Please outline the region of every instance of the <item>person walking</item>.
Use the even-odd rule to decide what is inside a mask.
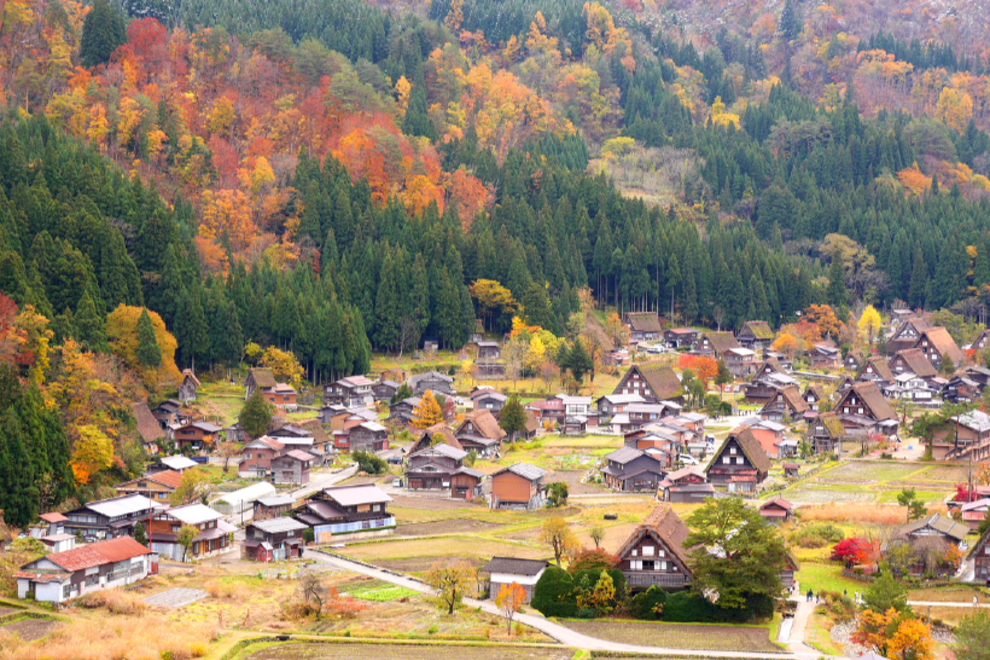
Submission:
[[[806,602],[811,602],[813,597],[813,590],[809,589],[807,593]]]

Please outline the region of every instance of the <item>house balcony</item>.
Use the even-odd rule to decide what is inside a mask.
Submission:
[[[690,586],[690,577],[681,573],[673,573],[654,571],[623,571],[629,587],[646,589],[654,585],[664,588],[686,588]]]

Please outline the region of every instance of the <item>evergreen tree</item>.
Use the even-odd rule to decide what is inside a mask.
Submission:
[[[136,352],[136,356],[139,363],[147,367],[156,367],[160,365],[162,361],[162,354],[155,335],[154,327],[149,316],[146,308],[144,308],[138,320],[137,327],[138,346]]]
[[[388,350],[392,350],[398,347],[400,327],[399,329],[401,303],[399,299],[396,269],[392,256],[387,255],[384,262],[377,292],[375,308],[375,344],[381,348]]]
[[[105,0],[95,0],[92,11],[85,18],[80,44],[80,57],[84,66],[91,67],[108,62],[116,49],[127,41],[126,26],[123,17]]]
[[[95,352],[104,352],[108,350],[108,346],[104,326],[104,318],[97,311],[95,304],[87,289],[79,303],[74,319],[75,336],[84,347]]]
[[[513,395],[505,404],[499,414],[499,426],[510,435],[512,441],[514,442],[517,433],[526,429],[527,417],[525,409],[517,396]]]
[[[569,370],[576,381],[582,382],[585,373],[593,370],[594,366],[592,359],[584,347],[581,340],[577,338],[569,348],[565,348],[566,352],[564,360],[560,365],[561,368]]]
[[[929,274],[920,247],[915,249],[908,296],[908,301],[909,305],[916,308],[925,306],[926,301],[928,280]]]
[[[847,293],[842,255],[837,249],[832,258],[832,262],[829,271],[829,282],[827,292],[828,303],[837,309],[847,304]]]
[[[422,85],[415,85],[411,92],[408,105],[401,130],[407,135],[422,136],[428,138],[431,142],[436,141],[438,137],[436,129],[429,117],[426,93]]]
[[[34,466],[26,450],[26,433],[13,408],[9,406],[0,418],[0,492],[0,507],[4,512],[4,521],[13,526],[23,528],[34,522],[38,513],[38,490],[35,483]]]
[[[270,427],[273,414],[272,406],[263,396],[260,390],[256,388],[239,413],[238,420],[247,435],[252,438],[257,438],[267,433]]]

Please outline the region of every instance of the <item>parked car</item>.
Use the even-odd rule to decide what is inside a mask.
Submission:
[[[690,455],[686,454],[678,454],[677,460],[685,465],[698,465],[699,461],[694,457]]]

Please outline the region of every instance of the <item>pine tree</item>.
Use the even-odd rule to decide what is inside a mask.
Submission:
[[[74,318],[76,337],[85,348],[95,352],[106,352],[108,347],[102,315],[98,313],[94,302],[87,289],[79,303]]]
[[[837,249],[832,258],[832,262],[829,271],[829,282],[827,290],[827,297],[830,305],[837,309],[847,304],[847,293],[842,256]]]
[[[95,0],[92,11],[85,18],[80,44],[80,57],[84,66],[91,67],[108,62],[116,48],[127,42],[126,27],[123,17],[105,0]]]
[[[154,327],[149,316],[146,308],[144,308],[138,320],[137,327],[138,346],[136,352],[136,356],[139,363],[147,367],[158,367],[162,361],[162,354],[155,335]]]
[[[4,512],[4,521],[13,526],[23,528],[34,522],[37,516],[38,490],[35,483],[34,466],[25,448],[26,438],[25,431],[13,408],[9,406],[0,418],[0,427],[3,431],[0,435],[0,489],[0,507]]]
[[[499,426],[509,434],[513,443],[517,433],[526,429],[527,417],[525,409],[517,396],[513,395],[505,404],[499,414]]]
[[[238,420],[247,435],[252,438],[257,438],[267,433],[270,427],[273,413],[271,404],[264,398],[260,390],[256,388],[239,413]]]
[[[924,306],[926,302],[928,279],[929,273],[920,248],[916,248],[913,263],[908,296],[908,301],[909,305],[916,308]]]
[[[375,318],[376,322],[375,335],[375,342],[378,347],[388,350],[395,349],[399,342],[400,302],[397,287],[397,277],[395,265],[391,255],[386,255],[379,281],[375,306]]]

